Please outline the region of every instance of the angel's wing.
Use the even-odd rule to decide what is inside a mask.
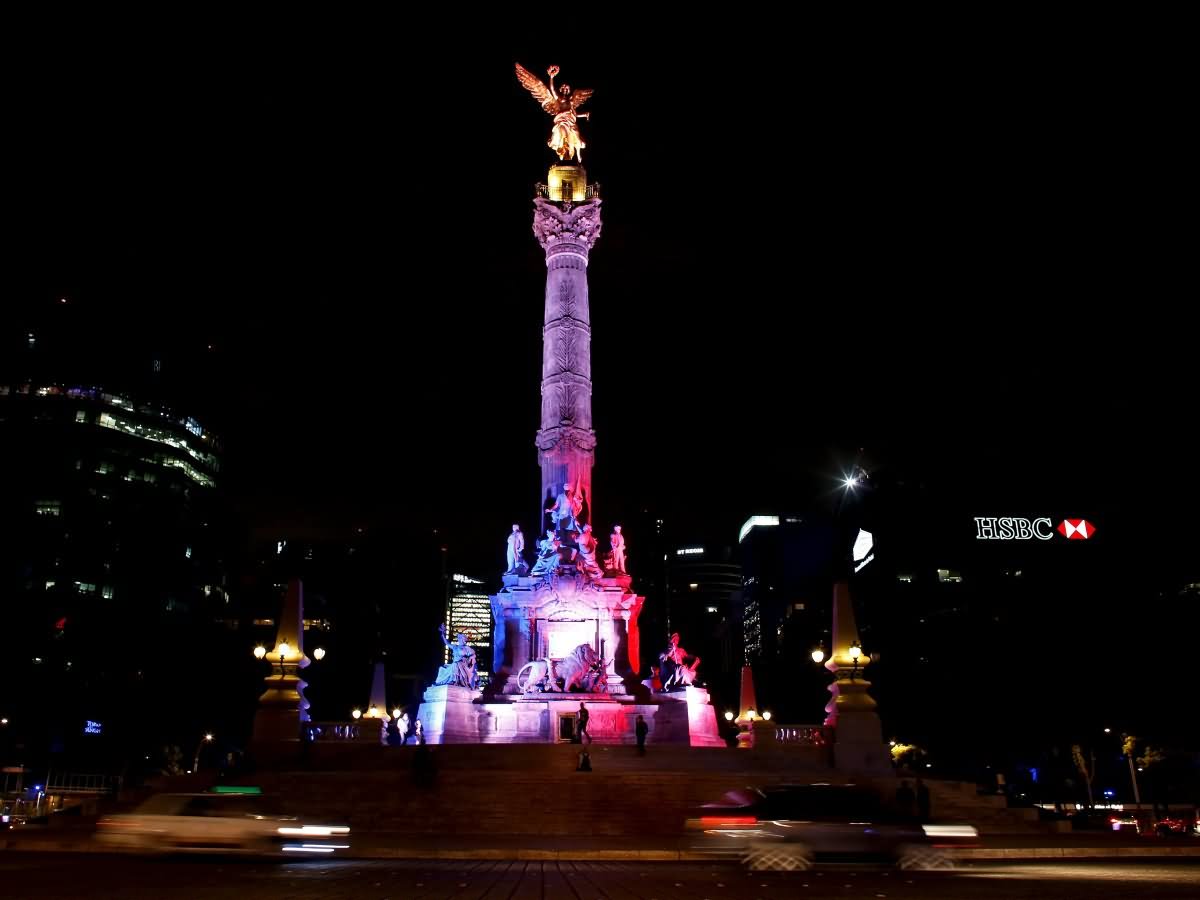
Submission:
[[[594,89],[580,89],[572,92],[570,100],[573,109],[577,109],[583,105],[594,93]]]
[[[516,75],[521,85],[534,96],[535,100],[548,112],[552,112],[557,101],[549,88],[536,76],[516,62],[515,67]]]

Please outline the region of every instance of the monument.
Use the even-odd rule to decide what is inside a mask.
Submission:
[[[638,621],[645,599],[634,591],[627,567],[626,538],[614,523],[607,554],[600,554],[591,481],[596,439],[592,426],[591,331],[587,275],[590,252],[602,232],[600,186],[588,182],[581,151],[586,147],[578,129],[579,108],[594,92],[553,85],[559,67],[549,67],[549,86],[518,64],[517,79],[555,120],[548,145],[565,164],[551,165],[546,183],[536,187],[532,231],[545,252],[546,276],[544,303],[540,426],[535,441],[541,474],[539,539],[532,569],[521,555],[525,541],[509,540],[501,591],[490,597],[494,623],[492,678],[484,690],[475,685],[466,669],[444,670],[426,693],[418,714],[428,743],[474,743],[551,742],[571,740],[582,701],[590,713],[587,730],[595,743],[636,743],[639,716],[649,724],[649,742],[724,747],[707,691],[694,684],[698,660],[685,669],[680,658],[678,677],[660,691],[643,684]]]

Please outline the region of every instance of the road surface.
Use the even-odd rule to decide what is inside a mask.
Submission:
[[[426,862],[409,860],[268,862],[221,858],[146,858],[92,854],[24,853],[0,851],[0,896],[7,898],[62,898],[94,900],[188,898],[323,900],[373,900],[409,898],[483,898],[505,900],[735,900],[742,898],[851,898],[855,900],[937,898],[1064,900],[1150,897],[1195,899],[1200,896],[1200,865],[1192,861],[1148,864],[1122,861],[1045,864],[966,865],[953,872],[908,872],[841,866],[803,873],[749,873],[732,864],[695,863],[557,862]]]

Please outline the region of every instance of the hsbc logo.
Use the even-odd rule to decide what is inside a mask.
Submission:
[[[1095,526],[1083,519],[1066,519],[1057,526],[1057,531],[1065,537],[1071,540],[1088,540],[1095,532]]]
[[[1096,527],[1085,519],[1065,519],[1055,527],[1052,519],[1043,517],[1034,519],[1014,517],[975,517],[978,540],[1026,540],[1035,539],[1045,541],[1052,539],[1055,531],[1069,540],[1087,540],[1095,534]]]

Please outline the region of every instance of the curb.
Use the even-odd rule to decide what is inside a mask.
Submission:
[[[1073,847],[1009,848],[968,848],[952,849],[947,852],[954,858],[961,860],[1033,860],[1058,859],[1163,858],[1200,858],[1200,846],[1148,846],[1144,847]]]

